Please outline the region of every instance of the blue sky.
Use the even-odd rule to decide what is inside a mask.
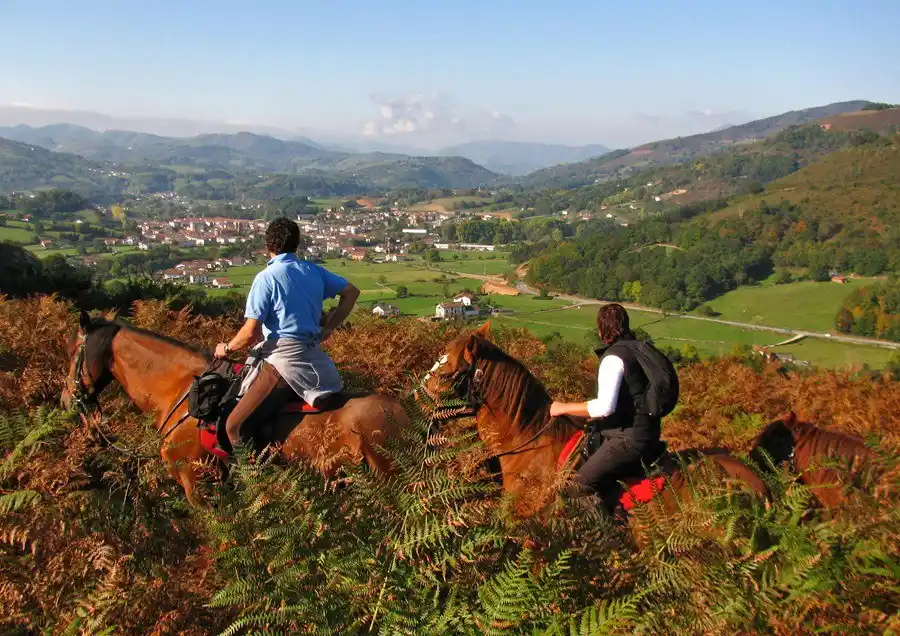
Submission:
[[[442,2],[435,0],[236,1],[0,0],[0,104],[26,104],[47,108],[90,110],[122,116],[168,117],[261,124],[330,134],[367,135],[397,143],[434,143],[494,137],[622,146],[678,134],[697,132],[793,109],[851,99],[900,100],[900,74],[897,70],[896,25],[900,24],[900,1],[759,0],[755,2],[646,0],[642,2],[494,0]]]

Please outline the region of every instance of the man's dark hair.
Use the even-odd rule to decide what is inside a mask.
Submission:
[[[610,344],[630,331],[629,324],[629,317],[624,307],[619,304],[614,303],[605,305],[598,310],[597,317],[597,325],[600,337],[605,344]]]
[[[296,252],[298,248],[300,240],[300,233],[298,225],[292,220],[286,217],[281,217],[271,222],[267,228],[265,236],[265,244],[267,251],[276,255],[288,253],[292,254]]]

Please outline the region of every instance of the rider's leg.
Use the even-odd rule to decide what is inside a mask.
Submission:
[[[595,491],[602,497],[608,509],[613,510],[615,506],[615,496],[618,492],[617,481],[627,476],[630,470],[641,458],[641,447],[627,436],[613,436],[604,439],[598,450],[591,455],[578,471],[578,476],[582,485]]]
[[[341,377],[335,364],[319,344],[304,351],[301,357],[301,362],[297,366],[297,370],[302,379],[302,383],[307,389],[301,397],[310,405],[318,407],[322,406],[329,396],[341,391],[343,387]]]
[[[243,438],[256,429],[258,425],[269,419],[276,417],[279,411],[295,397],[295,393],[280,375],[276,369],[267,362],[263,362],[257,377],[250,386],[227,418],[226,427],[227,434],[233,448],[240,444]]]

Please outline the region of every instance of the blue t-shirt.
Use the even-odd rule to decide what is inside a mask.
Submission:
[[[262,321],[265,339],[282,337],[318,341],[321,331],[320,323],[324,299],[334,297],[349,284],[346,280],[316,264],[298,259],[295,254],[281,254],[268,261],[268,266],[254,278],[246,303],[245,317]]]

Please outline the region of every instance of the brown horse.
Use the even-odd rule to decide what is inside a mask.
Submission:
[[[846,503],[849,485],[859,484],[859,478],[872,469],[872,452],[859,437],[819,428],[811,424],[799,421],[794,413],[790,412],[786,417],[767,426],[754,440],[751,456],[757,464],[764,468],[786,464],[792,472],[797,474],[800,482],[810,487],[812,493],[824,508],[834,508]]]
[[[117,380],[139,409],[156,414],[156,430],[164,436],[161,453],[171,475],[181,484],[190,503],[199,503],[195,490],[201,460],[212,458],[212,454],[200,441],[199,421],[187,416],[186,394],[194,378],[205,370],[210,360],[208,353],[163,336],[122,323],[91,317],[82,311],[78,333],[70,343],[71,362],[62,398],[63,407],[69,408],[78,401],[96,403],[99,394],[113,379]],[[370,394],[362,396],[346,396],[336,408],[318,413],[281,412],[274,424],[273,441],[279,445],[281,456],[290,459],[305,459],[327,474],[332,474],[342,462],[365,463],[379,472],[392,472],[392,463],[378,449],[409,422],[400,401],[386,395]]]
[[[504,491],[516,495],[518,513],[524,516],[539,513],[549,504],[556,491],[561,454],[568,441],[582,429],[582,424],[567,417],[551,418],[549,412],[551,398],[539,381],[519,362],[488,340],[490,323],[485,323],[479,330],[453,340],[421,384],[423,391],[438,403],[447,393],[466,400],[474,410],[478,432],[491,455],[490,460],[498,462]],[[666,454],[663,469],[668,478],[649,479],[643,473],[625,481],[630,487],[618,501],[627,509],[637,500],[645,501],[655,495],[664,480],[672,487],[661,494],[668,509],[677,505],[672,490],[687,499],[690,495],[685,478],[674,459]],[[710,461],[698,463],[707,465],[732,482],[738,482],[765,501],[770,493],[764,481],[748,466],[722,449],[686,452],[685,457],[705,458]],[[455,415],[456,409],[449,411],[440,407],[435,411],[440,415]]]

